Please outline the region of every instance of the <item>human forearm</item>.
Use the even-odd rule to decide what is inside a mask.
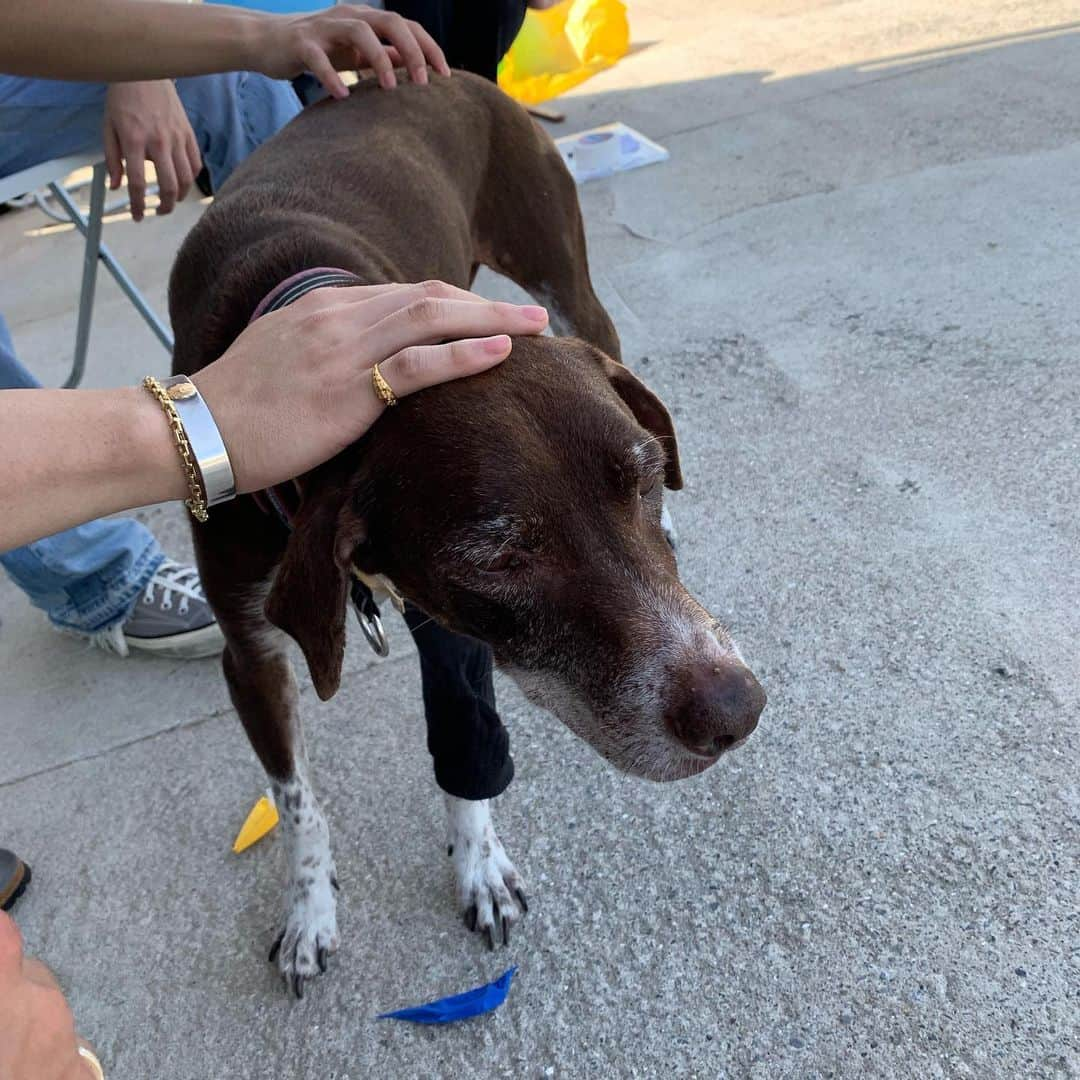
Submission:
[[[258,67],[255,57],[264,45],[273,17],[227,6],[186,4],[156,0],[96,0],[89,12],[85,0],[0,0],[0,71],[21,75],[93,81],[148,80]]]
[[[374,387],[371,367],[378,361],[394,395],[402,397],[445,381],[488,370],[509,354],[512,334],[536,334],[548,324],[545,309],[490,302],[446,283],[427,283],[317,289],[285,309],[257,319],[219,359],[191,375],[225,442],[238,493],[257,491],[305,474],[360,438],[387,406]],[[0,552],[104,514],[186,496],[190,493],[174,436],[157,399],[140,387],[115,390],[2,390],[0,400]]]
[[[5,462],[0,474],[0,552],[100,516],[141,505],[186,497],[187,487],[177,450],[161,408],[142,387],[111,390],[0,390],[0,459]]]
[[[404,65],[415,82],[427,82],[427,63],[445,75],[450,73],[440,47],[421,26],[394,13],[362,6],[340,5],[307,15],[272,15],[213,4],[187,4],[154,0],[77,0],[0,0],[0,71],[21,75],[106,82],[142,81],[236,70],[254,70],[275,78],[291,78],[306,70],[313,72],[333,96],[346,97],[347,89],[338,71],[371,67],[385,88],[395,86],[394,64]]]

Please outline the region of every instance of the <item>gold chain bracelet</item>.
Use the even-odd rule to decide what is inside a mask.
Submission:
[[[208,521],[208,509],[205,496],[186,433],[178,413],[165,388],[152,375],[147,375],[142,384],[160,403],[175,438],[186,476],[191,495],[185,502],[187,509],[198,522]]]

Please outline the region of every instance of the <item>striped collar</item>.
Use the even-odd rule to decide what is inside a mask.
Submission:
[[[251,317],[252,322],[265,314],[286,307],[310,292],[323,287],[345,287],[359,284],[360,280],[355,274],[339,268],[319,267],[301,271],[287,278],[276,286],[261,300]]]

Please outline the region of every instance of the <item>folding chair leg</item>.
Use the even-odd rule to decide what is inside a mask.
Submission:
[[[101,236],[106,184],[106,167],[103,162],[94,166],[91,194],[89,218],[85,218],[62,184],[54,183],[49,185],[54,196],[86,239],[75,356],[71,373],[64,387],[75,387],[81,380],[85,365],[96,280],[97,262],[101,261],[166,350],[172,352],[174,341],[169,330],[156,315],[107,247],[101,243]]]
[[[81,382],[84,373],[93,308],[104,207],[106,171],[103,163],[94,167],[91,189],[90,211],[85,236],[84,257],[74,356],[72,369],[63,387],[74,388]],[[53,191],[59,199],[58,189],[62,185],[52,184]]]

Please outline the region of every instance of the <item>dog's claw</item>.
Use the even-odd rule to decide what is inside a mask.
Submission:
[[[299,974],[295,974],[293,980],[293,989],[297,1000],[303,999],[304,993],[304,978]]]
[[[279,933],[274,942],[269,953],[268,960],[272,964],[277,957],[284,937],[284,930]]]
[[[484,933],[487,940],[489,951],[494,951],[495,945],[492,926],[490,925],[484,928]]]
[[[521,888],[516,888],[514,892],[523,913],[528,913],[529,908],[526,896]]]
[[[327,971],[327,962],[328,952],[326,947],[320,946],[317,951],[316,957],[318,966],[321,972],[324,973]]]
[[[471,932],[475,932],[477,924],[477,918],[478,914],[477,907],[474,903],[464,912],[464,920],[467,927]]]
[[[504,946],[508,946],[510,939],[510,923],[508,918],[504,915],[502,918],[502,937]]]
[[[331,875],[330,880],[331,885],[335,891],[340,891],[340,886],[336,875]]]
[[[447,856],[452,857],[454,850],[454,844],[449,844],[447,848]]]

